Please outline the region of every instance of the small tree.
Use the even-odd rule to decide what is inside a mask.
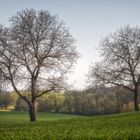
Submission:
[[[11,26],[7,28],[1,26],[0,31],[0,69],[5,79],[10,81],[15,91],[28,105],[29,109],[30,121],[36,121],[35,109],[36,111],[36,99],[40,97],[45,94],[62,87],[65,75],[68,71],[72,67],[78,56],[77,52],[76,52],[74,44],[74,40],[63,22],[59,20],[57,16],[53,16],[47,11],[36,11],[32,9],[30,10],[26,10],[16,13],[18,14],[10,19],[11,23]],[[20,91],[20,87],[28,89],[30,96],[29,100],[24,93],[24,96]]]
[[[62,111],[63,104],[64,100],[64,95],[61,93],[52,93],[46,96],[42,96],[44,97],[38,99],[37,104],[38,111],[45,112],[53,112],[58,113]]]
[[[16,98],[14,94],[7,93],[3,93],[1,94],[0,95],[0,107],[4,107],[5,110],[7,110],[7,107],[11,105],[14,105],[15,103]]]
[[[101,44],[99,48],[101,52],[102,56],[102,61],[93,66],[91,66],[91,68],[89,72],[89,77],[94,84],[112,84],[118,86],[123,87],[134,93],[134,100],[135,110],[139,112],[139,95],[138,90],[140,83],[140,28],[136,26],[137,27],[132,28],[128,26],[125,27],[120,29],[115,32],[116,33],[111,34],[103,39],[102,38]]]
[[[28,111],[29,109],[27,103],[20,97],[18,97],[15,104],[15,110],[18,111]]]

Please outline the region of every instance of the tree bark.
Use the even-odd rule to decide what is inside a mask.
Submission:
[[[136,86],[134,94],[134,103],[135,111],[139,111],[139,101],[138,88]]]
[[[29,112],[30,120],[31,122],[35,122],[36,120],[36,111],[35,102],[33,102],[29,108]]]

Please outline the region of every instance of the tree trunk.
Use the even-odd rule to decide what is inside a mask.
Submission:
[[[4,106],[5,110],[7,110],[7,105]]]
[[[139,100],[138,89],[136,87],[134,95],[134,103],[135,111],[139,111]]]
[[[30,120],[31,122],[35,122],[36,120],[36,115],[35,102],[33,102],[31,106],[29,108],[29,112]]]

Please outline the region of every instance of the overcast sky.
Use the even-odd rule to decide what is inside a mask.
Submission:
[[[78,61],[73,70],[73,72],[69,77],[69,83],[74,83],[74,87],[78,89],[83,89],[86,85],[86,76],[84,76],[88,73],[89,65],[99,60],[99,55],[96,49],[99,43],[101,37],[105,37],[109,33],[114,31],[118,28],[122,26],[129,25],[133,26],[140,25],[140,0],[0,0],[0,24],[8,25],[8,18],[15,14],[19,11],[23,10],[27,8],[32,8],[38,10],[42,9],[46,9],[52,14],[57,14],[60,19],[64,21],[72,34],[76,41],[77,51],[80,53],[81,57]]]

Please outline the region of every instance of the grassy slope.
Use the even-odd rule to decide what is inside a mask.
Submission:
[[[115,115],[102,116],[90,117],[83,117],[72,115],[66,115],[46,113],[39,113],[38,116],[38,121],[34,123],[30,123],[28,120],[28,114],[26,113],[14,112],[0,112],[0,140],[48,140],[70,140],[68,139],[75,140],[90,140],[99,139],[106,140],[112,139],[121,140],[129,139],[131,140],[140,139],[140,113],[131,113]]]

